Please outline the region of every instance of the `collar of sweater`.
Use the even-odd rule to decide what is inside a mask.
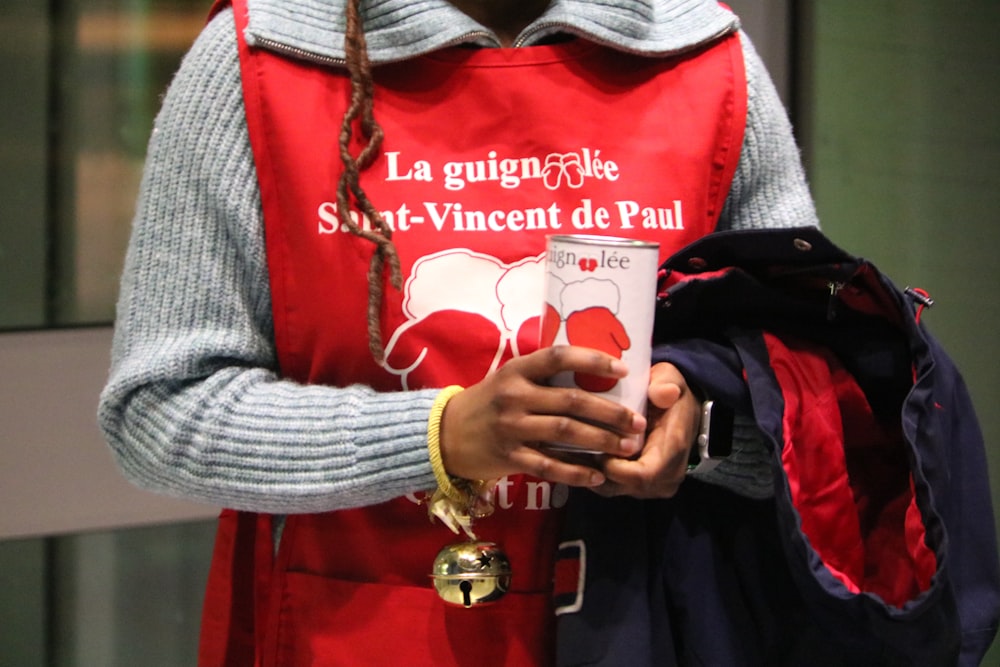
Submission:
[[[604,0],[553,0],[546,12],[522,32],[517,45],[534,44],[555,33],[569,33],[625,51],[653,56],[671,55],[692,49],[739,28],[736,16],[713,0],[617,0],[612,4]],[[380,63],[402,60],[446,46],[463,43],[497,47],[500,43],[492,33],[444,0],[369,0],[363,7],[366,38],[371,62]],[[249,23],[245,36],[249,44],[298,54],[306,58],[338,61],[343,59],[344,11],[345,0],[248,0]]]

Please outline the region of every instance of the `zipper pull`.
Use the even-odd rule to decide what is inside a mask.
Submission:
[[[838,301],[837,297],[840,290],[844,287],[844,283],[840,282],[831,281],[826,284],[829,290],[829,298],[827,304],[826,316],[828,321],[833,321],[836,317],[836,312]]]
[[[916,303],[916,307],[914,315],[915,320],[918,324],[925,308],[931,308],[934,304],[934,300],[930,297],[929,293],[922,289],[907,286],[903,292],[912,299]]]

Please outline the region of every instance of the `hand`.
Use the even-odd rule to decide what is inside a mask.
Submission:
[[[700,402],[688,386],[682,374],[673,364],[660,363],[653,366],[650,376],[648,418],[650,426],[642,453],[634,460],[623,458],[607,458],[603,468],[607,481],[594,491],[606,496],[627,495],[639,498],[667,498],[675,495],[687,473],[688,457],[697,435],[700,417]]]
[[[624,406],[580,389],[543,386],[542,382],[560,372],[581,372],[603,377],[622,378],[628,371],[623,362],[601,351],[571,346],[554,346],[513,359],[477,384],[467,388],[449,401],[442,417],[441,446],[443,463],[449,474],[468,479],[493,479],[511,474],[526,473],[551,482],[593,487],[605,483],[604,475],[593,467],[555,458],[538,449],[542,442],[559,442],[618,457],[632,456],[639,451],[639,435],[645,431],[648,420]]]

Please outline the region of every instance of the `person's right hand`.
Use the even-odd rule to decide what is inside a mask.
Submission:
[[[556,345],[513,359],[478,383],[457,394],[447,404],[442,418],[440,439],[443,464],[450,475],[467,479],[495,479],[506,475],[524,473],[552,482],[576,486],[598,486],[605,481],[603,473],[591,466],[581,465],[546,454],[542,445],[548,442],[561,443],[617,457],[629,457],[639,451],[639,438],[645,431],[646,421],[643,416],[619,404],[581,389],[545,386],[544,382],[559,372],[566,371],[620,379],[628,373],[625,364],[611,355],[592,349]]]

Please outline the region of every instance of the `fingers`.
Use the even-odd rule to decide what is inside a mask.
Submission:
[[[686,380],[679,370],[673,364],[665,363],[659,363],[653,365],[650,371],[650,380],[648,394],[651,407],[666,410],[679,400],[687,388]]]
[[[543,383],[548,379],[561,372],[585,373],[610,378],[621,378],[627,376],[628,368],[620,359],[595,349],[573,346],[555,346],[541,349],[528,355],[512,360],[499,369],[498,373],[517,372],[536,383]]]
[[[607,458],[602,467],[608,481],[595,491],[605,496],[628,495],[640,498],[662,498],[674,496],[686,477],[688,457],[696,436],[700,411],[700,403],[688,386],[681,373],[672,364],[657,364],[651,369],[649,419],[651,425],[641,454],[637,459]]]
[[[648,428],[646,419],[620,404],[579,389],[544,386],[543,381],[560,372],[582,372],[618,378],[626,375],[627,369],[621,361],[599,351],[563,346],[539,351],[513,360],[451,399],[442,416],[440,439],[443,464],[450,475],[471,479],[490,479],[510,474],[527,473],[552,481],[578,486],[590,486],[605,482],[602,474],[594,470],[594,460],[587,465],[562,459],[544,450],[543,443],[558,443],[613,456],[633,456],[639,451],[639,437]]]
[[[603,472],[591,466],[578,464],[545,455],[542,451],[526,446],[512,453],[511,460],[525,473],[552,483],[560,483],[572,486],[597,488],[606,483],[607,479]]]
[[[544,442],[558,443],[618,456],[632,456],[638,452],[640,436],[648,428],[645,417],[618,403],[578,388],[554,387],[522,382],[508,382],[499,386],[492,400],[497,411],[512,418],[506,424],[512,437],[518,441],[531,443]],[[498,372],[497,376],[518,374],[529,380],[537,374],[546,379],[559,372],[581,370],[621,377],[626,371],[622,362],[598,351],[562,346],[511,362]]]
[[[686,477],[687,467],[688,447],[679,443],[669,446],[647,446],[640,457],[634,460],[615,458],[609,458],[604,462],[603,471],[608,480],[594,491],[606,496],[627,495],[638,498],[669,498],[675,495]]]
[[[638,446],[638,436],[645,432],[647,423],[645,417],[620,404],[582,390],[553,387],[541,387],[534,394],[532,414],[538,419],[526,419],[524,426],[528,433],[534,433],[535,440],[571,444],[616,455],[624,453],[629,456],[638,452],[637,447],[626,453],[619,451],[618,441],[623,437]]]
[[[639,452],[641,445],[640,435],[642,428],[629,427],[627,432],[622,434],[600,425],[561,415],[533,415],[524,418],[522,425],[523,430],[517,430],[518,434],[531,434],[533,439],[524,438],[521,440],[545,450],[547,444],[553,444],[585,450],[588,457],[595,453],[621,457],[631,457]],[[632,424],[644,425],[644,420],[636,414]]]

